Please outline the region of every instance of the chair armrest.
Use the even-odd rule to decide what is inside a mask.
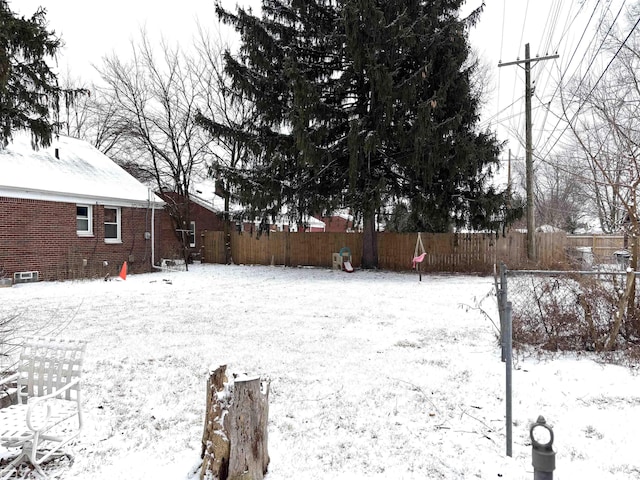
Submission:
[[[80,379],[78,378],[70,382],[63,387],[55,391],[43,396],[29,398],[27,402],[28,405],[26,422],[29,429],[35,432],[44,430],[47,428],[47,424],[52,412],[52,407],[49,400],[59,397],[72,387],[80,383]],[[32,417],[34,408],[38,407],[43,402],[46,406],[47,412],[44,418],[43,424],[40,428],[36,428],[33,426]],[[79,397],[77,401],[79,402]]]
[[[19,377],[19,373],[15,373],[7,377],[0,379],[0,385],[6,384],[9,383],[16,381]]]
[[[64,392],[74,386],[80,383],[80,379],[78,378],[68,383],[63,387],[52,392],[46,395],[35,397],[29,398],[28,403],[36,403],[60,396]]]

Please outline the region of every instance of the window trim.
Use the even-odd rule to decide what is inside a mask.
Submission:
[[[79,237],[91,237],[94,235],[93,228],[93,206],[86,204],[76,204],[76,232]],[[78,230],[78,222],[80,219],[87,220],[87,230]],[[87,209],[87,215],[86,217],[78,215],[78,207],[82,207]]]
[[[105,215],[103,220],[104,232],[104,243],[122,243],[121,234],[121,207],[108,206],[104,206],[104,211]],[[116,238],[107,237],[106,230],[106,225],[113,225],[114,223],[106,221],[106,211],[107,209],[116,211],[116,220],[115,224],[117,230],[117,234]]]

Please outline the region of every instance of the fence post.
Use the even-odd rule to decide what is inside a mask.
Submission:
[[[511,317],[512,303],[507,301],[505,311],[505,333],[506,373],[506,455],[510,457],[512,456],[512,373],[512,346]]]
[[[507,300],[507,280],[506,273],[507,269],[505,264],[501,261],[500,268],[500,280],[499,289],[497,293],[498,297],[498,304],[500,324],[500,333],[501,355],[501,359],[504,363],[506,361],[505,344],[505,308]]]
[[[555,453],[552,447],[554,436],[552,428],[546,422],[543,416],[539,416],[536,422],[530,428],[530,436],[532,447],[532,464],[534,468],[534,480],[553,480],[553,472],[555,469]]]

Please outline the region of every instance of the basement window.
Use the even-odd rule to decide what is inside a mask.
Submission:
[[[104,207],[104,231],[105,243],[121,243],[121,209],[117,207]]]
[[[76,208],[77,232],[77,236],[93,236],[93,227],[92,210],[92,206],[88,205],[77,205]]]

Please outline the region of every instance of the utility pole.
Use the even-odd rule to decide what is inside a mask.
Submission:
[[[526,127],[525,136],[526,166],[527,222],[527,255],[529,260],[536,261],[534,200],[533,191],[533,159],[531,99],[533,92],[531,85],[531,68],[530,47],[528,43],[525,46],[525,59],[503,63],[499,62],[498,67],[524,64],[525,74],[525,123]],[[541,57],[537,57],[532,61],[536,62],[546,60],[559,58],[559,54]]]

